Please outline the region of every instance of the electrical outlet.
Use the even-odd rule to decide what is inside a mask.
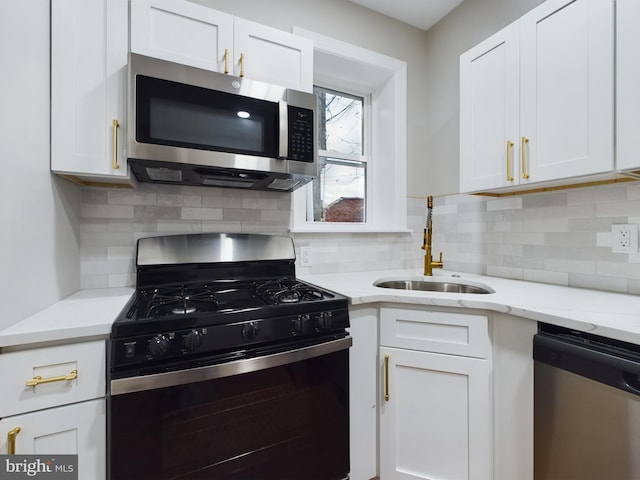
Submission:
[[[617,253],[638,253],[638,224],[611,224],[612,240],[612,252]]]
[[[312,260],[311,247],[309,246],[301,246],[300,249],[300,266],[303,267],[308,267],[312,266]]]

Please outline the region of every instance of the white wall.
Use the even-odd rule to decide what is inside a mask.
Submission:
[[[79,288],[79,222],[77,212],[79,208],[79,188],[61,179],[54,179],[49,172],[50,153],[49,84],[50,45],[49,34],[49,0],[26,0],[18,2],[1,2],[0,7],[0,63],[2,70],[0,89],[0,104],[2,108],[0,119],[0,156],[2,164],[0,179],[0,197],[2,228],[0,236],[0,300],[3,310],[0,320],[0,329],[18,321],[61,299]]]

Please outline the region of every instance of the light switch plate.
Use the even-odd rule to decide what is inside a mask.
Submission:
[[[638,224],[611,224],[612,240],[612,253],[638,253]]]

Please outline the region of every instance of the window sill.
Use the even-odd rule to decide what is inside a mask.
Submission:
[[[289,229],[289,233],[413,233],[413,230],[403,227],[395,226],[385,227],[379,227],[369,226],[340,224],[332,225],[323,224],[321,225],[312,225],[298,226]]]

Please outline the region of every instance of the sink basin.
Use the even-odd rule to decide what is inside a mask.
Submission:
[[[495,293],[490,287],[463,283],[452,282],[444,280],[384,280],[375,282],[374,286],[391,289],[429,291],[455,293],[463,293],[482,294]]]

